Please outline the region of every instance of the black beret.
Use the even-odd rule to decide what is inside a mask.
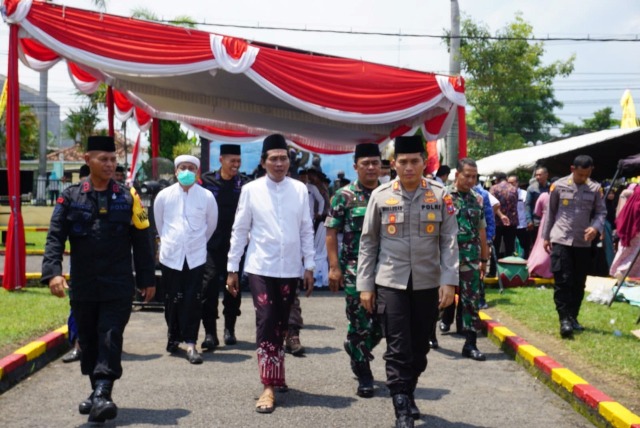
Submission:
[[[425,149],[423,144],[422,137],[418,135],[412,136],[401,136],[395,138],[395,154],[406,153],[424,153]]]
[[[90,136],[88,138],[87,151],[94,151],[115,152],[116,150],[114,141],[113,137],[105,136]]]
[[[358,144],[355,149],[355,153],[354,158],[356,160],[362,157],[377,157],[381,156],[380,150],[378,145],[373,143],[365,143],[361,144]]]
[[[288,147],[285,139],[283,135],[277,134],[272,134],[265,138],[263,143],[262,152],[263,154],[268,152],[269,150],[278,149],[288,149]]]
[[[220,147],[220,155],[241,155],[241,149],[239,145],[227,144],[222,144]]]
[[[390,168],[390,160],[386,159],[383,159],[381,162],[382,167],[385,168]]]

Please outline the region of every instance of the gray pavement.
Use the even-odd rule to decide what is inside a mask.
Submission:
[[[251,427],[260,425],[286,427],[392,427],[394,423],[393,409],[384,382],[384,340],[375,351],[376,358],[372,365],[376,381],[376,396],[366,400],[355,395],[356,383],[350,371],[348,358],[341,345],[346,331],[343,297],[322,291],[301,302],[306,326],[300,337],[308,352],[304,358],[297,358],[287,355],[286,368],[290,392],[277,394],[277,408],[273,414],[263,415],[254,412],[255,401],[261,392],[255,355],[255,320],[250,296],[244,295],[242,305],[243,313],[237,325],[238,346],[221,346],[215,353],[204,354],[204,365],[190,365],[182,355],[174,356],[165,353],[166,328],[162,312],[135,311],[125,333],[124,376],[116,385],[113,397],[120,409],[118,418],[103,425],[140,427],[176,425],[190,427]],[[478,347],[488,355],[487,362],[477,362],[459,357],[463,339],[457,335],[440,336],[441,349],[429,353],[429,367],[420,379],[416,393],[417,403],[424,415],[415,426],[448,427],[586,427],[593,426],[562,399],[533,377],[485,337],[479,339]],[[80,374],[78,363],[64,364],[58,359],[0,396],[0,427],[70,427],[86,425],[86,417],[78,414],[76,405],[90,393],[88,380]]]

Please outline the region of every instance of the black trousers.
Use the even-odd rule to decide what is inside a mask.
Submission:
[[[208,252],[203,277],[202,304],[202,322],[206,334],[216,335],[216,321],[219,317],[218,307],[220,290],[223,292],[223,315],[225,319],[225,328],[229,328],[233,329],[237,317],[240,316],[241,296],[240,291],[235,298],[226,288],[226,283],[227,275],[226,264],[221,260],[217,262],[213,256]]]
[[[377,309],[387,344],[387,348],[384,357],[386,363],[387,385],[390,391],[391,395],[412,393],[420,375],[427,368],[427,354],[429,350],[428,342],[438,315],[438,288],[417,291],[412,289],[412,280],[410,277],[408,290],[401,290],[384,287],[377,287],[378,298]]]
[[[201,295],[204,269],[204,265],[190,269],[185,261],[182,271],[175,270],[161,264],[163,286],[165,291],[165,318],[168,328],[168,337],[169,341],[192,343],[196,343],[201,319]]]
[[[123,345],[123,334],[130,317],[133,297],[129,298],[97,302],[89,301],[71,301],[71,306],[77,325],[78,342],[82,350],[81,359],[81,373],[90,376],[92,384],[97,380],[115,380],[120,378],[122,374],[121,358]]]
[[[585,292],[585,286],[587,273],[592,261],[590,247],[576,247],[557,244],[553,243],[551,255],[551,271],[553,272],[555,284],[554,289],[554,300],[560,320],[570,317],[577,319]]]
[[[458,297],[458,302],[453,303],[447,307],[442,311],[442,316],[441,321],[446,324],[451,325],[454,321],[455,317],[456,329],[456,333],[463,334],[462,319],[462,299]],[[459,295],[459,289],[455,292]]]
[[[516,236],[518,240],[524,251],[524,258],[527,259],[529,258],[531,248],[529,231],[525,228],[517,228],[516,231]]]
[[[515,249],[515,243],[517,227],[515,225],[511,226],[500,226],[496,225],[496,232],[494,240],[494,244],[499,257],[500,258],[504,257],[513,256]],[[504,247],[505,249],[504,253],[500,253],[501,243],[504,243]]]

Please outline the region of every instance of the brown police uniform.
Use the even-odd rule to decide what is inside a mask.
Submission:
[[[569,175],[558,180],[551,186],[548,212],[543,231],[543,239],[548,240],[553,244],[551,255],[551,269],[554,274],[555,286],[554,299],[560,320],[570,318],[577,319],[583,298],[587,272],[591,262],[591,242],[584,240],[585,230],[589,227],[593,227],[602,234],[606,212],[602,189],[599,184],[589,179],[583,184],[577,185],[573,180],[573,175]]]
[[[377,291],[377,312],[380,316],[387,343],[385,354],[387,381],[391,394],[411,394],[421,373],[426,369],[429,336],[438,314],[438,287],[445,284],[458,285],[458,249],[457,238],[458,228],[452,199],[441,183],[423,178],[415,192],[407,193],[398,179],[380,186],[372,193],[366,212],[361,238],[357,277],[357,291]]]

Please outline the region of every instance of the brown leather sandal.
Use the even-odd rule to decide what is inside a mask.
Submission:
[[[262,413],[266,414],[271,413],[275,410],[275,396],[269,391],[265,390],[259,398],[256,404],[256,410],[258,413]]]

